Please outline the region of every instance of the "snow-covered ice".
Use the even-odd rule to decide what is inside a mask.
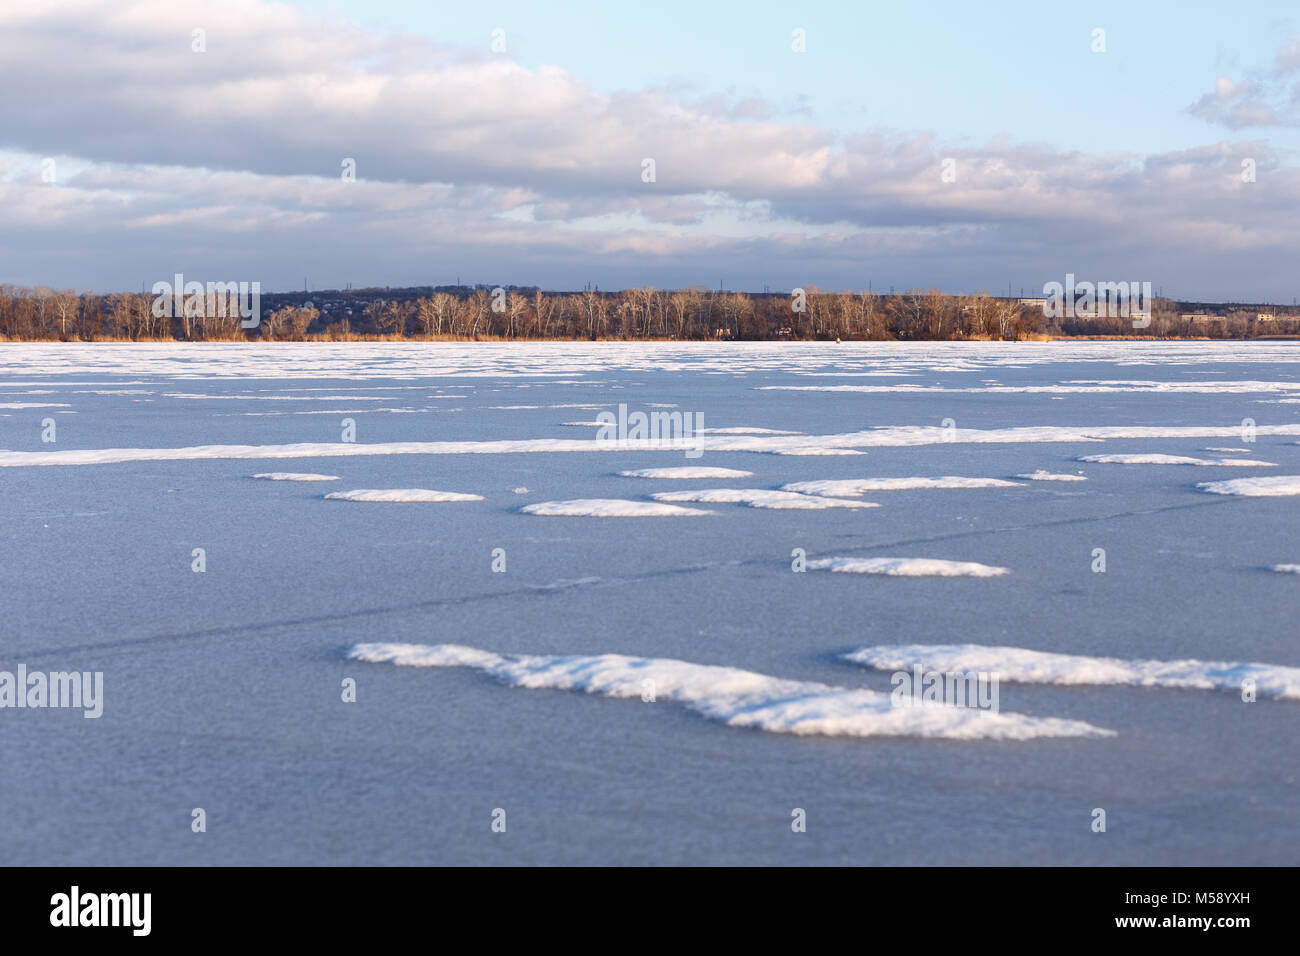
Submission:
[[[1010,574],[1009,569],[980,563],[927,558],[875,557],[868,558],[835,557],[810,560],[807,566],[811,569],[844,573],[916,577],[992,577]]]
[[[1300,469],[1300,341],[1027,343],[230,343],[0,343],[0,402],[49,406],[0,409],[6,671],[19,664],[106,671],[105,716],[73,731],[53,713],[10,712],[22,786],[0,787],[5,862],[40,863],[57,844],[70,865],[402,864],[539,863],[1289,865],[1295,860],[1294,727],[1296,508]],[[892,674],[843,661],[852,648],[961,646],[1057,655],[1067,662],[962,656],[948,663],[1004,668],[999,717],[945,713],[952,727],[884,711]],[[703,415],[700,459],[654,442],[598,443],[594,428],[560,426],[621,405]],[[503,689],[478,670],[427,671],[348,660],[341,648],[377,644],[410,661],[449,641],[438,661],[472,660],[497,677],[583,691],[636,688],[623,702]],[[174,818],[178,794],[155,784],[160,765],[184,782],[186,805],[222,806],[221,840],[195,843],[130,821]],[[1078,457],[1118,453],[1237,462],[1184,468],[1079,464]],[[1108,799],[1121,805],[1125,840],[1089,839],[1087,810]],[[382,508],[324,497],[334,488],[401,499]],[[89,817],[73,779],[107,780]],[[248,476],[320,474],[334,486],[281,484]],[[489,835],[486,812],[510,808],[509,838]],[[1116,732],[1053,737],[1053,719]],[[783,386],[890,385],[887,391],[790,391]],[[790,839],[789,808],[808,808],[808,834]],[[1262,704],[1246,704],[1234,680],[1256,679]],[[411,493],[473,497],[462,503],[411,503]],[[634,677],[665,683],[651,704]],[[57,442],[41,440],[45,416],[58,420]],[[1222,692],[1157,692],[1170,682]],[[1098,780],[1120,786],[1122,798],[1098,796]],[[267,821],[295,821],[289,838]]]
[[[1270,476],[1266,477],[1233,479],[1197,483],[1198,488],[1214,494],[1249,497],[1279,497],[1300,495],[1300,474],[1291,476]]]
[[[942,476],[938,477],[912,477],[833,479],[793,482],[782,486],[782,490],[804,494],[838,497],[856,497],[866,493],[885,491],[931,489],[977,489],[1022,487],[1017,482],[991,478]]]
[[[1110,454],[1083,456],[1077,459],[1082,462],[1139,465],[1186,465],[1208,467],[1276,467],[1275,463],[1249,459],[1205,459],[1194,457],[1154,453],[1143,454]]]
[[[1014,475],[1015,478],[1036,481],[1053,481],[1070,482],[1087,481],[1087,476],[1068,473],[1054,473],[1041,469],[1031,472]]]
[[[819,436],[698,436],[688,440],[629,439],[612,442],[582,439],[529,438],[445,441],[361,442],[301,442],[261,445],[220,445],[86,449],[47,451],[0,451],[0,467],[77,466],[146,461],[190,461],[224,459],[254,459],[418,455],[603,453],[689,451],[702,447],[703,452],[743,451],[788,456],[859,454],[858,447],[897,448],[947,444],[1019,444],[1101,442],[1117,439],[1222,437],[1240,431],[1239,426],[1187,426],[1165,427],[1135,426],[1053,426],[988,429],[947,429],[935,426],[889,426],[865,431]],[[1178,464],[1204,464],[1206,460],[1169,461],[1183,456],[1146,454],[1113,456],[1131,463]],[[1257,433],[1268,435],[1300,435],[1300,423],[1257,427]],[[1267,462],[1226,459],[1211,463],[1244,467],[1273,465]]]
[[[678,703],[699,714],[729,726],[789,734],[863,737],[896,736],[961,739],[1025,740],[1046,737],[1112,736],[1114,732],[1082,721],[937,705],[895,707],[890,694],[775,677],[731,667],[696,664],[680,660],[632,657],[616,654],[560,656],[501,654],[466,646],[372,643],[356,645],[347,652],[350,660],[431,668],[466,667],[484,671],[507,685],[524,688],[574,690],[613,698],[636,698],[648,703],[661,699]],[[648,720],[654,716],[653,707],[642,710]]]
[[[337,476],[313,473],[271,472],[254,474],[251,478],[278,481],[304,482],[327,481],[336,481],[341,479]]]
[[[474,494],[411,488],[409,489],[362,489],[349,491],[328,493],[324,498],[357,502],[373,502],[400,503],[404,502],[421,503],[482,501],[484,497]]]
[[[835,508],[876,508],[879,504],[871,502],[847,501],[780,490],[754,489],[705,489],[654,493],[651,497],[660,502],[686,502],[743,504],[755,508],[781,510],[821,510]]]
[[[1249,680],[1258,696],[1300,701],[1300,668],[1267,664],[1192,660],[1127,660],[1037,651],[1013,647],[966,644],[937,646],[915,645],[867,647],[845,655],[846,660],[879,670],[919,670],[946,673],[977,671],[991,673],[1006,681],[1070,685],[1117,685],[1240,692]]]
[[[618,499],[575,499],[560,501],[551,501],[529,504],[519,509],[525,514],[547,516],[578,517],[664,517],[705,515],[712,513],[705,510],[687,508],[653,502]]]
[[[753,472],[720,467],[698,466],[678,466],[674,467],[651,468],[621,471],[619,475],[626,477],[654,479],[680,479],[693,480],[752,477]]]

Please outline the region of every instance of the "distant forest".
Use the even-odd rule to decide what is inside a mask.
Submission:
[[[209,296],[176,314],[158,314],[153,293],[79,294],[73,291],[0,285],[0,339],[10,341],[263,341],[440,340],[1021,340],[1047,337],[1246,338],[1300,335],[1300,308],[1279,306],[1203,304],[1155,298],[1148,327],[1134,328],[1132,318],[1047,318],[1040,300],[913,290],[896,294],[834,292],[807,287],[798,311],[792,294],[735,292],[703,289],[546,292],[535,288],[430,287],[261,294],[260,325],[244,329],[234,296]]]

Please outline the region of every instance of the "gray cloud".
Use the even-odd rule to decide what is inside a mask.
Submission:
[[[1300,233],[1300,177],[1263,141],[1218,144],[1156,155],[1093,155],[998,139],[980,147],[948,148],[935,133],[874,131],[839,138],[806,122],[776,121],[770,105],[751,99],[648,90],[604,96],[561,68],[526,69],[504,57],[445,48],[419,37],[382,35],[337,19],[251,0],[176,4],[154,0],[80,1],[0,10],[0,134],[0,205],[4,279],[101,288],[129,287],[178,270],[261,277],[268,287],[297,287],[306,273],[319,284],[496,281],[556,286],[653,284],[866,286],[936,284],[952,289],[1041,283],[1070,272],[1145,278],[1191,294],[1289,295],[1290,258]],[[1195,107],[1208,117],[1242,117],[1259,102],[1257,86],[1226,84]],[[38,165],[52,155],[63,172],[54,186],[41,181]],[[339,164],[355,158],[358,182],[342,182]],[[191,51],[192,30],[205,29],[207,53]],[[641,181],[644,158],[655,159],[655,182]],[[1241,179],[1245,160],[1255,163],[1256,182]],[[948,159],[956,179],[940,176]]]

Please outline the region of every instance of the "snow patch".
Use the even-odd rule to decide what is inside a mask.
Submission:
[[[1111,736],[1115,732],[1078,721],[924,703],[907,707],[894,707],[891,694],[774,677],[732,667],[697,664],[680,660],[633,657],[618,654],[559,656],[498,654],[467,646],[371,643],[352,646],[347,655],[350,660],[420,667],[470,667],[487,673],[509,686],[533,689],[562,689],[615,698],[671,701],[728,726],[799,735],[928,737],[932,738],[1025,740],[1040,737]]]
[[[852,449],[837,447],[804,447],[800,448],[776,449],[769,450],[771,454],[786,456],[837,456],[864,455],[868,453]]]
[[[976,563],[939,559],[883,557],[863,558],[838,557],[808,561],[807,567],[816,570],[829,570],[833,572],[897,576],[990,577],[1005,575],[1011,573],[1007,568]]]
[[[415,503],[481,501],[483,497],[478,495],[423,489],[362,489],[350,491],[325,494],[326,499],[342,500],[360,502],[411,502]]]
[[[879,507],[877,503],[840,500],[779,490],[755,489],[705,489],[703,490],[655,493],[650,496],[657,501],[743,504],[757,508],[781,510],[821,510],[831,508],[870,508]]]
[[[1243,681],[1253,679],[1259,697],[1300,700],[1300,668],[1256,663],[1202,661],[1194,659],[1165,661],[1151,660],[1131,660],[1044,652],[1012,647],[964,644],[960,645],[910,645],[867,647],[843,656],[849,661],[878,670],[922,670],[949,673],[979,671],[991,673],[1006,681],[1066,685],[1118,685],[1241,692]]]
[[[338,476],[310,473],[273,472],[269,473],[262,473],[251,475],[255,479],[278,481],[308,482],[321,481],[333,481],[340,480]]]
[[[1196,487],[1210,493],[1225,495],[1252,497],[1267,497],[1300,495],[1300,476],[1272,476],[1266,477],[1225,480],[1198,483]]]
[[[856,497],[869,492],[920,489],[972,489],[976,488],[1023,487],[1017,483],[1001,479],[943,476],[939,477],[911,477],[817,480],[793,482],[782,486],[782,490],[806,494],[839,497]]]
[[[543,453],[602,453],[612,451],[664,451],[665,443],[649,439],[605,443],[587,440],[538,438],[505,440],[388,442],[368,444],[336,442],[259,445],[206,445],[185,447],[80,449],[32,452],[0,450],[0,467],[75,466],[145,461],[335,457],[386,455],[443,455]],[[1227,426],[1117,427],[1034,426],[997,429],[947,429],[931,426],[889,426],[843,434],[812,437],[759,435],[706,436],[704,451],[739,451],[785,455],[859,455],[862,447],[915,447],[951,442],[962,444],[996,444],[1100,442],[1112,439],[1193,438],[1232,437],[1240,434],[1240,425]],[[1258,435],[1300,435],[1300,424],[1257,426]],[[688,450],[695,447],[671,442],[667,447]],[[1266,463],[1235,461],[1239,465]]]
[[[728,435],[797,435],[802,433],[795,431],[781,430],[756,427],[748,427],[738,426],[736,427],[706,428],[699,430],[704,433]]]
[[[1186,465],[1210,467],[1276,467],[1275,463],[1246,459],[1210,459],[1151,453],[1149,454],[1117,454],[1086,456],[1076,459],[1083,462],[1146,465]]]
[[[1088,477],[1081,475],[1062,473],[1054,473],[1040,469],[1030,473],[1015,475],[1016,478],[1035,481],[1086,481]]]
[[[670,516],[694,516],[712,514],[708,511],[685,508],[661,503],[615,499],[572,499],[574,500],[542,502],[526,505],[521,508],[522,513],[545,516],[594,517],[647,517]]]
[[[719,467],[703,467],[682,466],[678,467],[651,468],[618,472],[618,475],[626,477],[657,479],[699,479],[753,477],[753,472]]]

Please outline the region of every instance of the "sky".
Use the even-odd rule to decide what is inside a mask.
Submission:
[[[1300,8],[1288,3],[690,3],[435,3],[400,0],[30,0],[0,8],[0,282],[104,292],[148,287],[179,272],[198,281],[260,281],[264,290],[471,283],[533,285],[554,289],[700,286],[755,290],[938,287],[946,291],[1038,294],[1051,280],[1146,281],[1173,298],[1291,302],[1300,292]]]

